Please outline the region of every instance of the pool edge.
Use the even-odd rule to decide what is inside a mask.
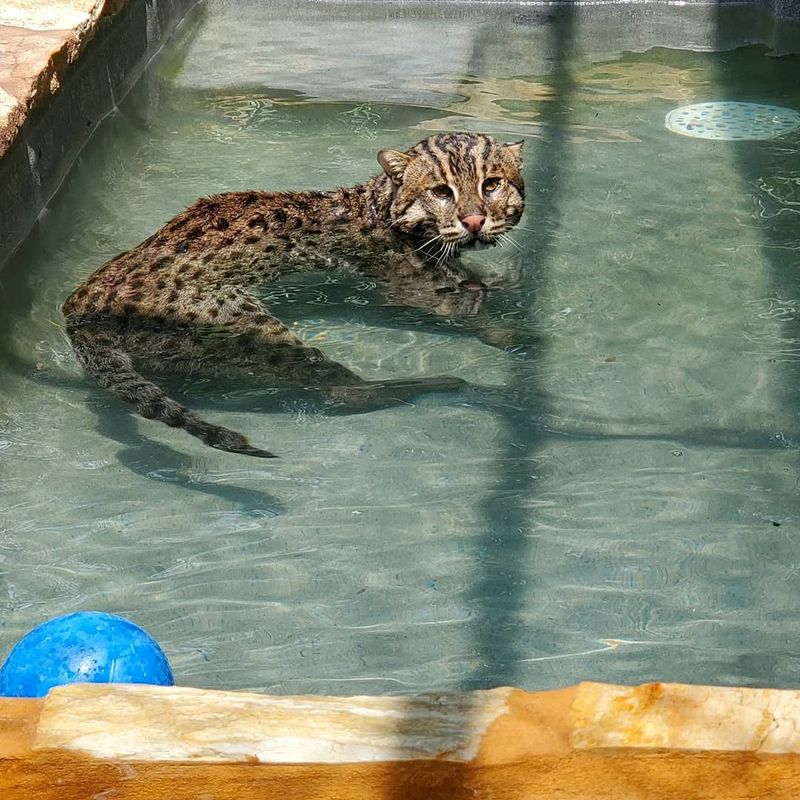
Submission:
[[[791,798],[800,784],[800,734],[795,726],[800,708],[800,691],[655,683],[632,687],[587,683],[558,690],[534,693],[510,688],[450,695],[424,695],[417,698],[278,696],[173,687],[78,684],[57,688],[44,700],[0,699],[0,795],[11,800],[19,798],[162,798],[168,785],[171,797],[242,800],[276,796],[286,800],[303,797],[375,800],[479,797],[640,800],[644,798]],[[27,731],[23,747],[18,731]]]
[[[32,229],[38,217],[62,183],[78,155],[98,127],[134,85],[145,68],[187,16],[203,0],[55,0],[40,8],[11,0],[0,0],[0,33],[4,34],[0,51],[0,197],[0,270]],[[58,10],[70,13],[59,18]]]

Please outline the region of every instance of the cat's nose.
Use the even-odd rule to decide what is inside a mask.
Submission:
[[[476,233],[480,231],[486,219],[485,215],[479,214],[470,214],[461,219],[462,225],[472,233]]]

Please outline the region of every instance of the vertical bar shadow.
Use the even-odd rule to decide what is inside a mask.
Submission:
[[[531,518],[530,501],[537,483],[531,474],[531,462],[541,442],[541,432],[532,420],[534,409],[529,408],[526,416],[512,409],[500,409],[498,413],[503,446],[495,461],[495,484],[481,504],[484,532],[481,548],[482,574],[469,599],[474,613],[473,640],[479,665],[462,684],[463,691],[518,683],[518,664],[524,656],[525,623],[523,618],[531,581],[535,581],[536,540],[525,535]],[[536,269],[536,283],[543,284],[561,220],[562,176],[569,168],[571,156],[564,128],[569,121],[571,99],[574,93],[574,81],[567,56],[575,35],[576,8],[570,1],[560,6],[548,25],[552,46],[552,69],[547,79],[552,89],[552,99],[540,107],[541,137],[528,146],[529,219],[533,230],[525,241]],[[544,393],[530,384],[534,378],[523,360],[514,360],[510,366],[509,386],[513,395],[543,397]],[[537,415],[550,413],[542,404],[535,410]]]
[[[482,573],[466,599],[473,613],[471,640],[477,666],[458,687],[464,692],[519,683],[518,663],[524,658],[525,612],[531,581],[535,580],[536,542],[523,534],[530,524],[530,498],[534,494],[536,481],[531,475],[530,463],[541,443],[541,434],[532,418],[549,412],[542,404],[525,415],[514,409],[497,409],[502,446],[494,461],[494,485],[480,505],[484,533],[477,547]],[[530,262],[536,265],[536,277],[528,276],[528,282],[542,285],[561,221],[562,175],[570,168],[571,156],[564,129],[570,118],[570,106],[575,84],[568,60],[576,25],[576,9],[572,2],[565,2],[547,17],[553,55],[549,79],[554,96],[540,107],[541,136],[526,147],[526,182],[528,189],[528,219],[533,220],[532,230],[524,239]],[[387,781],[387,800],[402,800],[423,795],[430,800],[468,800],[481,794],[467,763],[430,762],[424,771],[417,762],[395,762]],[[515,396],[541,397],[526,361],[510,357],[508,389]],[[397,721],[396,733],[399,744],[413,735],[415,722],[407,718]],[[473,42],[473,74],[479,74],[481,39],[479,31]],[[477,698],[465,700],[474,704],[474,727],[477,731],[481,714]]]
[[[800,395],[800,273],[797,268],[797,255],[800,251],[800,207],[797,187],[800,183],[800,129],[776,139],[763,141],[732,141],[720,143],[730,149],[734,166],[740,178],[741,190],[752,194],[754,207],[759,207],[757,230],[760,237],[759,250],[769,269],[770,297],[794,304],[795,312],[781,315],[781,341],[762,354],[767,381],[766,392],[771,390],[783,412],[782,419],[797,418]],[[796,39],[790,54],[773,53],[763,44],[754,45],[752,30],[744,30],[736,9],[726,5],[724,0],[718,0],[714,10],[717,53],[714,57],[716,66],[715,83],[720,95],[718,100],[756,102],[800,110],[800,56]],[[746,674],[758,685],[784,685],[794,667],[782,666],[782,655],[797,660],[788,653],[763,651],[735,654],[736,664],[729,667],[738,674]],[[758,537],[750,544],[755,561],[769,563],[780,557],[770,537]],[[764,8],[764,29],[779,46],[784,37],[779,20],[770,19],[771,11]],[[792,433],[784,430],[781,436],[793,450]],[[786,619],[787,611],[777,612]],[[800,466],[795,462],[795,477]]]

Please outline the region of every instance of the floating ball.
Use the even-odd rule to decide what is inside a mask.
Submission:
[[[174,681],[169,662],[158,644],[142,628],[123,618],[102,612],[86,611],[61,616],[43,623],[24,636],[14,647],[0,669],[0,696],[17,697],[40,697],[46,695],[50,688],[64,684],[86,682],[172,685]]]

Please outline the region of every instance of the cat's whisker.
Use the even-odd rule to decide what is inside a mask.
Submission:
[[[443,247],[440,255],[436,262],[436,266],[438,267],[447,262],[449,259],[455,246],[455,242],[447,242]]]
[[[446,243],[441,240],[435,253],[430,253],[426,252],[423,254],[429,257],[429,258],[434,259],[435,257],[435,265],[439,266],[443,252],[446,247]]]
[[[439,240],[443,238],[441,234],[436,236],[423,243],[420,247],[416,248],[413,252],[415,253],[420,251],[424,251],[425,248]]]
[[[512,246],[517,245],[517,242],[513,239],[509,235],[507,231],[502,231],[496,235],[499,242],[500,238],[505,242],[510,242]]]
[[[505,243],[506,242],[508,243],[518,250],[523,250],[522,246],[517,242],[507,233],[499,234],[498,240]]]

